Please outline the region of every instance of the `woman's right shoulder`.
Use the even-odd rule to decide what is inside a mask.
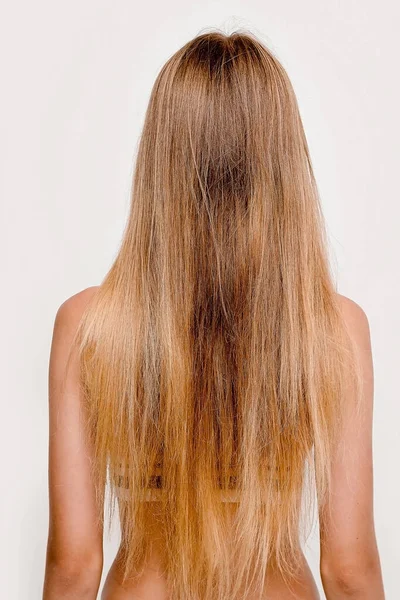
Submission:
[[[368,341],[370,336],[369,320],[365,311],[358,303],[348,297],[347,297],[338,293],[336,294],[339,307],[348,328],[352,335],[360,340]]]
[[[374,377],[373,354],[370,327],[368,318],[363,308],[355,301],[345,296],[338,294],[338,302],[345,326],[352,343],[358,374],[361,378],[358,383],[363,386],[363,402],[367,411],[372,410],[373,398],[373,381]],[[350,383],[350,389],[353,390],[353,379]]]
[[[351,595],[368,598],[384,599],[381,569],[375,534],[373,508],[373,447],[372,436],[373,426],[374,380],[373,364],[368,319],[364,309],[354,300],[338,294],[337,300],[348,330],[354,342],[360,378],[360,396],[354,386],[355,379],[353,375],[348,385],[343,385],[343,415],[338,438],[332,450],[329,493],[320,506],[319,518],[320,528],[320,571],[324,589],[329,597],[340,598]]]

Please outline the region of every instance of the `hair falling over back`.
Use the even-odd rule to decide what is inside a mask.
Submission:
[[[161,465],[160,525],[165,536],[165,567],[173,600],[238,600],[248,590],[262,590],[268,582],[267,570],[271,564],[287,578],[295,572],[301,556],[302,520],[306,484],[311,476],[321,502],[329,491],[330,462],[340,421],[345,371],[353,364],[350,339],[342,317],[329,265],[325,229],[306,140],[294,91],[281,62],[251,33],[237,31],[229,35],[219,32],[203,33],[184,45],[164,64],[153,87],[138,148],[132,189],[131,210],[118,255],[83,317],[77,335],[88,432],[94,448],[93,473],[100,503],[104,488],[108,483],[113,507],[124,464],[128,496],[120,505],[122,555],[126,578],[140,573],[149,549],[143,493],[157,467]],[[221,494],[234,487],[238,503],[221,502]]]

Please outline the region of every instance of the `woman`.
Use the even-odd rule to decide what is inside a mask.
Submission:
[[[102,592],[102,600],[172,600],[317,599],[318,591],[302,551],[306,518],[312,515],[312,490],[316,488],[321,536],[321,576],[327,599],[382,600],[384,593],[374,529],[371,435],[372,431],[373,371],[368,319],[358,304],[337,293],[329,270],[323,221],[309,153],[293,89],[282,65],[252,33],[209,33],[199,35],[173,55],[161,70],[153,87],[140,142],[133,184],[131,211],[117,258],[100,286],[86,289],[62,303],[55,320],[49,371],[50,437],[49,456],[50,519],[43,600],[66,598],[95,599],[101,579],[104,491],[107,482],[111,493],[109,520],[118,504],[122,541]]]

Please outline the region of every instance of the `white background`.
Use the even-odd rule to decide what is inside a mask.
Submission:
[[[297,95],[325,211],[340,292],[362,305],[370,320],[375,371],[374,447],[376,529],[388,600],[399,598],[400,535],[399,436],[400,409],[398,386],[400,325],[399,253],[399,64],[398,37],[400,9],[395,1],[310,0],[190,2],[178,0],[137,3],[126,0],[15,1],[3,6],[0,31],[1,139],[0,167],[2,271],[2,395],[2,472],[0,558],[2,597],[13,600],[41,598],[47,530],[47,445],[48,441],[47,368],[53,321],[58,306],[68,297],[86,287],[100,283],[117,251],[128,209],[133,160],[151,87],[162,64],[184,43],[202,31],[214,26],[228,32],[240,27],[248,27],[275,51],[290,75]],[[318,581],[318,543],[315,535],[306,552]],[[105,574],[118,542],[116,533],[105,545]]]

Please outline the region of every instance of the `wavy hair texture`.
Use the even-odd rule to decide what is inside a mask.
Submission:
[[[109,484],[111,520],[123,464],[127,483],[128,499],[119,502],[122,554],[126,578],[140,575],[149,548],[143,492],[158,466],[163,474],[158,513],[165,542],[165,567],[173,600],[236,600],[267,585],[270,565],[289,578],[295,575],[301,555],[305,493],[311,478],[321,503],[329,492],[330,463],[342,414],[341,405],[350,366],[357,373],[351,341],[343,319],[330,268],[321,207],[295,94],[283,66],[266,46],[247,30],[226,34],[214,31],[200,34],[177,51],[160,70],[152,90],[136,157],[130,213],[118,254],[81,321],[77,336],[87,430],[94,448],[93,472],[100,505],[105,487]],[[234,487],[237,503],[221,502],[221,494]]]

